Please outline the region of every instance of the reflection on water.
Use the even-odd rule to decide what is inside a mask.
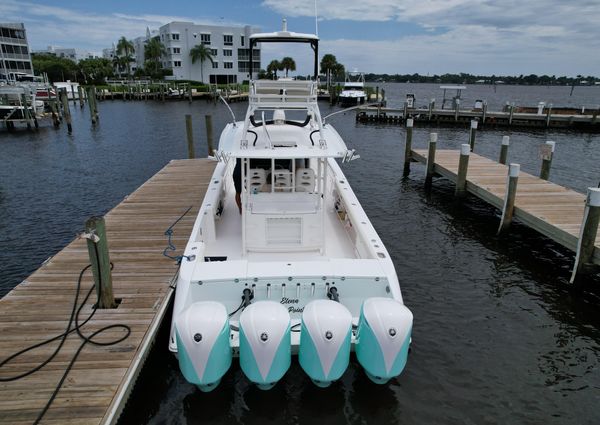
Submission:
[[[235,362],[219,387],[210,394],[201,393],[181,377],[176,360],[168,353],[166,329],[158,341],[123,417],[122,424],[332,423],[373,424],[461,423],[600,424],[600,314],[600,285],[573,294],[567,284],[574,255],[516,222],[508,234],[497,237],[498,211],[471,197],[457,203],[451,183],[437,178],[430,194],[423,190],[423,166],[415,164],[408,180],[401,178],[404,132],[400,126],[356,125],[352,111],[330,119],[350,147],[357,149],[362,158],[342,167],[395,262],[405,301],[415,315],[412,351],[404,375],[382,387],[370,382],[354,359],[341,380],[325,390],[314,387],[294,360],[288,374],[268,393],[250,386]],[[222,128],[231,116],[220,103],[100,102],[101,125],[92,130],[87,110],[74,109],[74,135],[66,136],[66,129],[42,128],[39,133],[0,131],[0,289],[2,295],[39,266],[42,261],[70,241],[90,215],[105,213],[172,159],[187,156],[184,114],[193,114],[196,152],[205,152],[203,114],[213,114],[214,129]],[[558,142],[550,180],[582,192],[600,181],[600,135],[555,131],[479,131],[475,151],[490,158],[498,157],[502,135],[512,136],[508,160],[521,163],[523,171],[539,173],[538,145],[549,139]],[[576,88],[573,98],[564,97],[563,88],[524,88],[498,87],[495,99],[489,87],[469,87],[467,92],[501,106],[506,99],[530,105],[546,99],[562,105],[599,101],[599,88]],[[413,138],[414,147],[426,147],[429,131],[439,132],[438,148],[455,148],[468,140],[467,129],[416,127]],[[419,100],[435,95],[436,85],[386,85],[387,94],[400,101],[406,92],[416,93]],[[246,104],[231,105],[238,118],[244,115]],[[336,109],[322,103],[323,113]],[[515,99],[505,97],[516,90],[520,93]]]

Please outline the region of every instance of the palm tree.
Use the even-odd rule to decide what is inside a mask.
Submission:
[[[321,72],[325,74],[327,78],[327,86],[331,85],[330,84],[330,78],[335,68],[338,63],[336,57],[332,54],[325,54],[322,58],[320,64]]]
[[[282,67],[285,69],[285,74],[287,78],[288,76],[288,72],[289,70],[294,71],[296,70],[296,65],[294,60],[290,57],[284,57],[281,62]]]
[[[127,71],[127,75],[130,76],[131,74],[130,63],[134,61],[133,54],[135,49],[133,44],[129,39],[128,41],[123,35],[119,40],[117,44],[117,55],[122,59],[121,64],[125,64]]]
[[[158,38],[151,38],[145,46],[144,50],[145,60],[153,63],[154,73],[158,72],[160,68],[160,60],[163,55],[166,55],[166,50],[164,46]]]
[[[272,60],[267,67],[267,72],[272,75],[273,75],[275,80],[277,79],[277,71],[282,70],[284,69],[282,65],[282,63],[277,60]]]
[[[214,61],[212,56],[210,48],[209,48],[202,44],[194,46],[190,51],[190,55],[192,59],[192,65],[198,60],[200,61],[201,75],[201,82],[204,83],[203,78],[203,65],[204,61],[208,59],[213,65]]]

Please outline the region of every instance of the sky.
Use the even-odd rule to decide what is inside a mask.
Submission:
[[[350,70],[356,69],[366,73],[413,74],[429,75],[462,72],[481,75],[498,75],[543,74],[561,76],[600,75],[600,0],[421,0],[417,2],[402,0],[319,0],[317,4],[320,53],[331,53]],[[41,50],[49,46],[72,47],[99,53],[122,36],[133,38],[144,35],[148,26],[151,30],[171,21],[189,21],[199,24],[256,26],[266,32],[280,30],[282,17],[287,18],[289,31],[315,33],[315,2],[310,0],[219,0],[120,1],[110,0],[94,1],[0,0],[0,22],[24,22],[32,50]],[[310,74],[311,65],[308,52],[271,45],[263,45],[262,64],[265,68],[271,59],[292,56],[298,65],[298,74]]]

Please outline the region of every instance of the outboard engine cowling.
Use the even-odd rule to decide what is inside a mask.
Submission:
[[[291,348],[290,317],[286,308],[279,303],[272,301],[258,301],[248,306],[242,313],[240,317],[239,336],[239,345],[240,365],[245,375],[261,389],[269,389],[281,379],[288,369],[291,363]]]
[[[337,302],[329,300],[315,300],[306,305],[302,315],[299,355],[299,362],[304,371],[313,381],[317,386],[326,387],[343,375],[349,363],[352,328],[352,315],[345,306]]]
[[[355,351],[359,362],[365,370],[369,378],[375,383],[384,384],[390,379],[400,374],[406,365],[411,336],[413,316],[409,309],[401,303],[391,298],[369,298],[362,303]]]
[[[220,380],[230,367],[232,359],[232,351],[229,343],[230,335],[228,316],[225,306],[220,303],[211,301],[193,303],[178,316],[175,323],[179,365],[182,372],[187,381],[196,385],[203,391],[207,392],[213,390],[219,384]]]

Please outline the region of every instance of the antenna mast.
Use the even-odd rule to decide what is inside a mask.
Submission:
[[[314,1],[315,19],[315,34],[318,38],[318,21],[317,4],[317,0]]]

